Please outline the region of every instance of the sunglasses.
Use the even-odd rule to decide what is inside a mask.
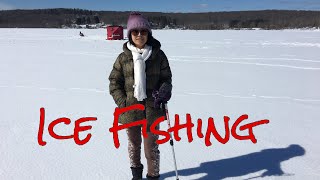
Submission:
[[[148,30],[144,29],[141,30],[135,29],[131,31],[132,35],[134,36],[138,36],[140,32],[140,35],[145,36],[148,34]]]

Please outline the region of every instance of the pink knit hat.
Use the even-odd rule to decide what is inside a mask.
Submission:
[[[152,34],[151,29],[151,28],[150,24],[147,19],[142,16],[143,15],[137,12],[131,12],[131,13],[128,19],[127,28],[127,37],[129,37],[131,32],[131,30],[136,29],[146,29],[148,30],[150,34]]]

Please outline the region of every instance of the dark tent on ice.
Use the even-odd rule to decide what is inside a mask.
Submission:
[[[107,26],[107,40],[122,40],[123,38],[123,27],[121,26]]]

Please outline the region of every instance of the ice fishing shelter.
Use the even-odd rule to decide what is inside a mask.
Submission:
[[[122,40],[123,38],[123,27],[121,26],[107,26],[107,40]]]

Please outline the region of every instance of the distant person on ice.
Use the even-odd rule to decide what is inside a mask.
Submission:
[[[147,180],[158,180],[160,176],[160,154],[156,140],[160,137],[150,132],[150,127],[155,120],[160,117],[165,115],[164,110],[160,108],[160,105],[167,102],[171,98],[172,84],[172,75],[168,60],[164,52],[160,49],[161,43],[153,37],[150,24],[140,13],[132,12],[129,17],[127,25],[127,36],[129,41],[123,44],[123,52],[119,54],[114,64],[109,77],[109,90],[117,106],[121,108],[136,104],[143,104],[145,107],[145,111],[129,111],[123,114],[119,118],[119,123],[124,124],[144,119],[146,118],[148,122],[148,137],[143,139],[144,145],[145,155],[147,162]],[[137,126],[126,129],[128,140],[128,150],[133,180],[142,179],[142,172],[144,167],[141,163],[141,147],[142,139],[140,126]]]
[[[80,31],[79,35],[82,37],[84,37],[84,34]]]

